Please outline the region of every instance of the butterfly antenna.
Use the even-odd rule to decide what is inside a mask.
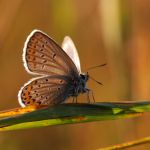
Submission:
[[[86,69],[86,71],[93,70],[91,69],[102,67],[106,65],[106,63],[99,65],[90,67]]]
[[[104,85],[102,83],[94,79],[93,77],[89,76],[90,79],[94,81],[100,85]]]

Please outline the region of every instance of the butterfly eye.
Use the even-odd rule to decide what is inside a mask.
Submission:
[[[83,80],[85,80],[85,75],[81,74],[80,75]]]

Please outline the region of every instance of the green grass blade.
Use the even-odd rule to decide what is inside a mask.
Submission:
[[[57,105],[53,107],[44,108],[33,111],[26,113],[20,114],[20,113],[2,117],[0,119],[0,131],[11,130],[30,128],[42,127],[44,126],[57,125],[68,124],[84,122],[101,121],[106,120],[110,120],[124,118],[129,118],[142,115],[145,111],[146,112],[150,111],[150,101],[142,101],[140,102],[104,102],[92,104],[65,104]],[[27,108],[22,108],[25,109]]]

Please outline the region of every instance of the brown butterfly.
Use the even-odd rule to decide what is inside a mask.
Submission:
[[[81,73],[80,60],[77,51],[73,42],[70,37],[66,36],[62,44],[62,48],[51,38],[43,32],[38,30],[33,30],[27,38],[27,39],[24,45],[23,53],[23,57],[24,65],[28,73],[40,76],[32,79],[23,86],[19,92],[18,95],[19,102],[21,106],[34,105],[53,105],[61,103],[71,96],[75,98],[81,93],[85,93],[86,92],[88,96],[90,91],[86,86],[87,81],[89,77],[88,73],[86,74]]]

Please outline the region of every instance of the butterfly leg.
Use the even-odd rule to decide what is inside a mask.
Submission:
[[[90,89],[86,89],[87,97],[88,103],[90,103]]]
[[[75,91],[75,93],[73,97],[74,98],[73,102],[75,99],[75,103],[77,103],[77,98],[79,91],[78,93],[79,89],[80,88],[76,88]]]
[[[91,93],[93,101],[95,104],[95,100],[94,95],[92,90],[88,89],[86,89],[87,91],[87,97],[89,104],[90,102],[90,93]]]
[[[95,98],[92,90],[90,90],[92,97],[94,104],[95,102]]]
[[[75,103],[77,103],[77,96],[75,96]]]
[[[89,88],[86,93],[87,93],[87,98],[89,104],[90,102],[90,96],[89,95],[90,93]]]
[[[76,102],[75,101],[75,99],[73,95],[72,103]]]
[[[77,103],[77,96],[73,96],[72,103]]]

